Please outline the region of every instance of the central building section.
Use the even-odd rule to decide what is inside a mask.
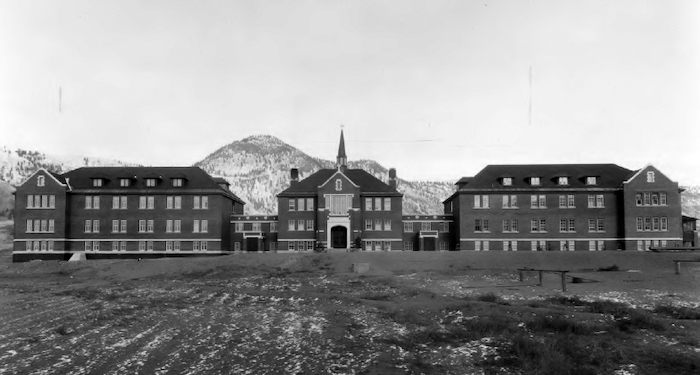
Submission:
[[[387,176],[388,184],[362,169],[348,169],[345,151],[344,135],[341,130],[339,149],[335,169],[322,169],[299,181],[298,169],[291,169],[290,186],[278,195],[279,219],[280,226],[278,242],[280,250],[300,250],[323,249],[344,251],[352,248],[371,251],[384,250],[402,250],[402,201],[403,195],[396,190],[397,183],[395,169],[390,169]]]

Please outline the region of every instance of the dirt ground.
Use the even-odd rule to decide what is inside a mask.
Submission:
[[[675,274],[672,259],[700,258],[700,254],[623,252],[518,253],[486,252],[291,254],[245,254],[206,258],[11,263],[10,243],[6,224],[0,231],[0,293],[0,374],[467,374],[700,374],[700,264],[684,264],[681,276]],[[527,274],[524,282],[519,282],[517,267],[570,270],[566,292],[562,292],[559,275],[545,274],[542,287],[537,285],[537,273]],[[352,263],[370,263],[369,273],[351,273]],[[617,271],[599,270],[616,265]]]

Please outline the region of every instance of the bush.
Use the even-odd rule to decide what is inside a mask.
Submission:
[[[484,302],[488,302],[495,303],[499,302],[500,298],[495,294],[492,292],[488,292],[490,293],[481,294],[477,296],[476,295],[476,300]]]
[[[658,305],[654,310],[655,313],[662,314],[670,317],[675,319],[690,320],[696,320],[700,319],[700,309],[680,306],[664,305]]]
[[[606,267],[602,267],[597,270],[603,272],[615,271],[619,271],[619,267],[615,264],[611,265],[613,266]]]

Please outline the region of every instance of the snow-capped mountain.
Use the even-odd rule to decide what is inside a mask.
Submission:
[[[298,168],[300,180],[323,168],[334,168],[334,162],[310,156],[275,137],[267,135],[258,135],[249,137],[222,147],[201,161],[195,164],[212,175],[224,177],[231,183],[232,190],[247,203],[245,208],[247,213],[260,213],[273,214],[277,212],[277,194],[289,186],[290,168]],[[448,197],[453,191],[453,182],[413,182],[399,179],[398,190],[404,194],[404,213],[413,214],[442,213],[441,201]],[[383,181],[388,181],[388,169],[373,160],[348,161],[348,168],[361,168]]]

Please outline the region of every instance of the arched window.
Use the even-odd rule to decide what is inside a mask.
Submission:
[[[335,184],[335,190],[337,191],[341,191],[342,189],[342,181],[340,179],[336,179]]]
[[[37,186],[44,186],[45,184],[45,177],[43,176],[38,176],[37,181]]]
[[[650,183],[654,183],[655,181],[655,173],[653,172],[647,172],[647,182]]]

